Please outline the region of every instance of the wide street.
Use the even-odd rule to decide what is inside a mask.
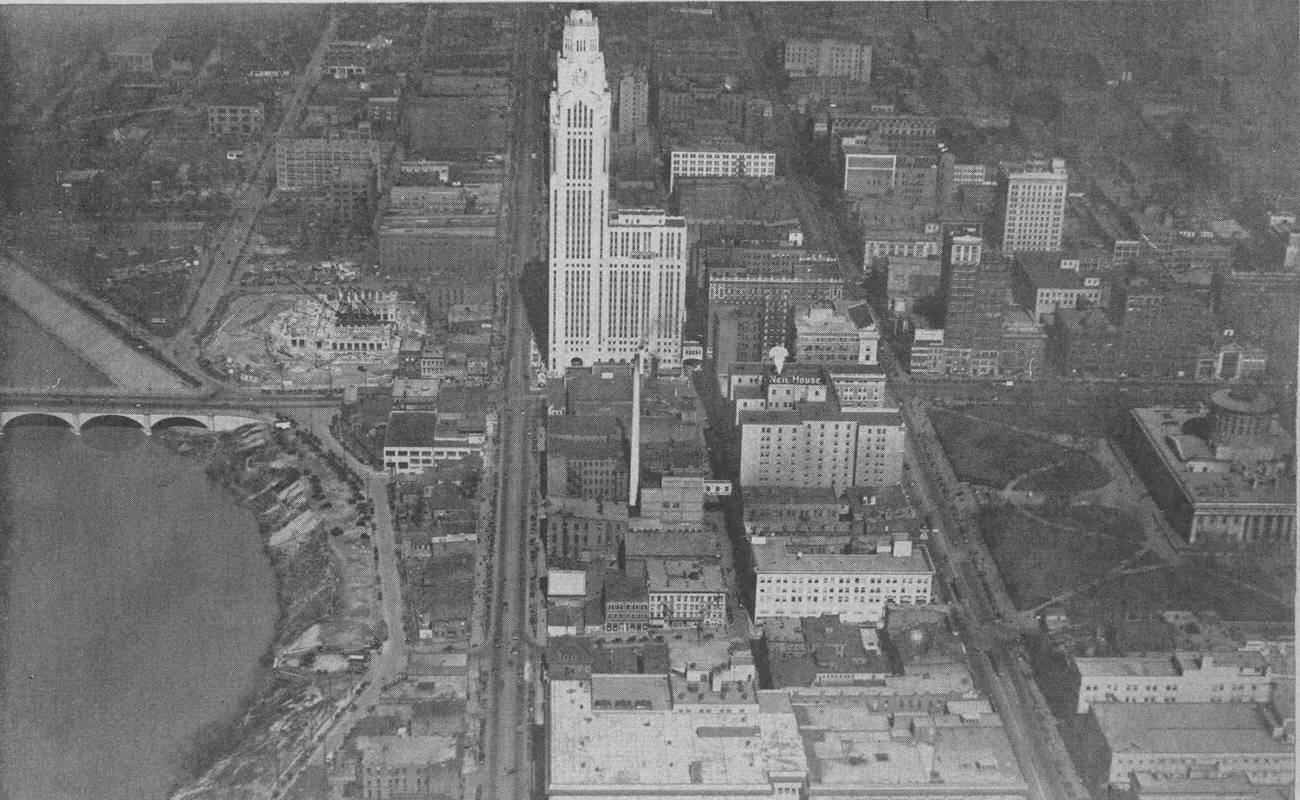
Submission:
[[[532,636],[529,602],[534,580],[535,492],[534,480],[537,470],[533,454],[534,402],[530,394],[530,334],[518,283],[539,239],[539,192],[545,147],[541,77],[547,74],[545,29],[540,8],[521,7],[518,13],[517,40],[514,61],[517,83],[512,105],[514,125],[507,162],[507,184],[500,295],[504,300],[504,357],[500,385],[504,395],[499,408],[494,466],[496,505],[489,534],[479,541],[488,563],[479,573],[486,583],[478,587],[475,619],[483,626],[475,661],[482,703],[483,765],[474,777],[476,797],[486,800],[524,800],[535,793],[533,768],[539,756],[530,752],[534,703],[538,701],[537,643]]]
[[[338,23],[337,16],[331,13],[329,22],[308,64],[297,81],[293,96],[283,112],[280,125],[272,136],[263,138],[270,146],[264,147],[254,174],[237,197],[231,219],[215,244],[205,250],[187,293],[184,324],[174,339],[175,353],[183,357],[197,358],[201,337],[237,275],[240,261],[261,208],[273,192],[276,160],[274,142],[294,131],[303,113],[306,103],[322,76],[324,58],[329,44],[334,38]]]
[[[887,345],[880,348],[880,360],[899,399],[908,433],[908,480],[936,524],[931,544],[939,574],[958,588],[954,602],[960,609],[966,643],[976,651],[970,665],[978,685],[986,688],[1005,725],[1032,797],[1038,800],[1064,800],[1087,797],[1073,772],[1059,735],[1034,683],[1020,672],[1018,632],[1012,620],[1014,612],[996,574],[983,575],[987,561],[974,551],[969,520],[970,498],[961,496],[956,480],[939,472],[943,457],[922,410],[910,402],[914,388]],[[814,246],[837,255],[842,276],[847,286],[862,285],[861,252],[852,252],[832,212],[820,199],[822,194],[813,178],[796,170],[790,183],[791,198]],[[744,48],[774,102],[780,101],[774,67],[766,56],[775,45],[752,17],[732,16],[737,42]]]

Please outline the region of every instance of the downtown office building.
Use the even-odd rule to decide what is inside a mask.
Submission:
[[[683,217],[670,217],[661,210],[610,210],[610,173],[611,97],[599,41],[599,25],[589,10],[573,10],[565,22],[562,51],[557,61],[557,80],[550,99],[550,197],[548,371],[556,375],[573,365],[586,366],[599,362],[630,362],[643,350],[656,359],[661,368],[673,369],[681,366],[688,231]]]

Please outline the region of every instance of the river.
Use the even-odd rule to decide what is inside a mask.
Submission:
[[[237,710],[241,698],[253,685],[259,659],[271,640],[277,613],[274,580],[252,515],[205,475],[201,464],[173,452],[137,430],[93,427],[79,436],[51,425],[11,426],[0,439],[0,712],[0,797],[9,800],[146,800],[163,797],[177,775],[179,752],[196,730]],[[6,379],[20,385],[34,379],[96,382],[93,368],[66,360],[70,353],[9,319],[0,320]],[[40,363],[23,365],[12,359],[27,353],[40,353]]]

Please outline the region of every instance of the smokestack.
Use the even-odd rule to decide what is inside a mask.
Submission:
[[[629,508],[636,507],[638,502],[640,452],[641,380],[642,364],[644,356],[642,352],[638,352],[634,358],[632,418],[630,440]]]

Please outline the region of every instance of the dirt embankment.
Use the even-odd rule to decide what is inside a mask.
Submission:
[[[277,778],[310,748],[312,735],[335,709],[322,692],[314,671],[283,667],[284,655],[310,627],[318,626],[317,651],[348,651],[378,641],[382,635],[377,606],[369,596],[354,597],[359,559],[346,557],[345,549],[356,546],[359,535],[369,526],[368,511],[357,478],[323,451],[310,434],[261,426],[249,426],[217,436],[169,435],[167,440],[177,449],[205,462],[209,476],[226,487],[255,512],[269,562],[276,576],[279,613],[273,642],[263,657],[261,675],[240,704],[240,713],[201,728],[182,752],[183,769],[191,777],[171,793],[174,798],[223,798],[234,788],[247,797],[270,797]],[[331,682],[332,696],[340,692]]]

